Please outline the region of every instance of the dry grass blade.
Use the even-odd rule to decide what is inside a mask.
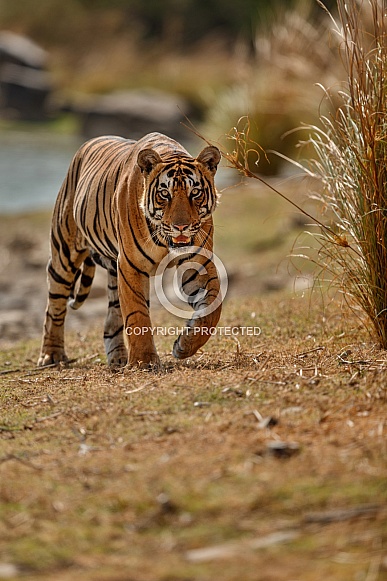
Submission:
[[[236,169],[244,176],[258,181],[274,192],[323,229],[328,237],[331,243],[340,246],[350,249],[357,253],[357,249],[351,246],[346,239],[334,231],[328,226],[309,213],[283,193],[259,175],[251,171],[249,157],[253,154],[256,158],[257,167],[260,160],[259,151],[266,155],[262,147],[257,143],[250,139],[251,123],[248,116],[243,116],[226,136],[227,139],[233,141],[234,147],[231,152],[218,141],[210,140],[204,137],[188,119],[188,125],[184,125],[198,137],[203,140],[209,145],[216,145],[220,151],[224,159],[228,162],[229,166]]]

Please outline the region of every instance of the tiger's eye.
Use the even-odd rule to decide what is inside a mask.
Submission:
[[[202,190],[199,188],[193,188],[191,192],[191,197],[193,198],[197,198],[202,194]]]
[[[170,199],[170,194],[168,190],[166,189],[162,189],[157,192],[160,198],[164,200],[166,200]]]

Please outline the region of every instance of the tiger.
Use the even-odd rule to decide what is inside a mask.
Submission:
[[[172,265],[178,267],[188,261],[195,264],[183,274],[182,286],[194,313],[174,342],[172,353],[177,360],[191,357],[205,344],[215,329],[221,315],[220,281],[213,259],[213,215],[219,197],[213,180],[222,155],[217,147],[208,144],[194,159],[178,141],[159,133],[150,133],[136,141],[117,136],[100,136],[85,142],[74,155],[54,206],[50,234],[50,253],[47,268],[48,297],[38,367],[69,361],[65,352],[64,329],[67,306],[77,310],[88,297],[97,264],[107,270],[108,306],[103,336],[108,365],[112,367],[136,367],[158,370],[162,367],[154,342],[150,317],[150,282],[162,260],[170,254]],[[129,332],[135,328],[142,329],[141,333]],[[208,252],[204,256],[196,249],[203,249]]]

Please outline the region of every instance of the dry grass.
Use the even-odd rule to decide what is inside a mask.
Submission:
[[[35,370],[38,341],[18,344],[1,355],[0,488],[0,561],[12,564],[24,579],[165,580],[256,579],[257,569],[263,579],[346,580],[356,578],[387,579],[384,545],[386,538],[386,357],[364,334],[358,323],[335,308],[324,314],[318,303],[309,309],[308,299],[275,294],[264,301],[254,298],[228,302],[221,324],[233,326],[260,325],[261,337],[213,337],[205,351],[184,363],[174,362],[169,354],[171,338],[156,338],[167,371],[160,375],[131,371],[112,374],[103,362],[100,329],[87,331],[82,342],[72,334],[68,351],[80,359],[70,366]],[[157,324],[174,324],[165,313],[156,314]],[[277,442],[288,444],[282,450]]]
[[[346,2],[338,0],[339,22],[334,22],[335,32],[341,42],[341,55],[348,79],[339,90],[324,89],[332,112],[326,115],[320,114],[321,129],[315,125],[304,125],[310,133],[309,140],[300,143],[314,153],[310,162],[311,171],[293,160],[294,165],[305,170],[308,175],[320,181],[323,187],[313,196],[326,216],[318,219],[302,208],[279,189],[268,184],[273,191],[310,219],[317,228],[310,232],[314,240],[312,248],[303,248],[303,254],[295,253],[298,258],[308,255],[317,268],[317,277],[325,284],[341,290],[345,298],[367,325],[373,328],[381,347],[387,348],[387,304],[386,175],[387,158],[386,139],[387,92],[386,87],[387,46],[386,39],[387,24],[385,11],[379,0],[370,0],[366,3],[356,1]],[[228,162],[245,176],[265,183],[254,171],[254,165],[259,170],[266,154],[261,144],[254,140],[254,125],[249,116],[241,116],[227,137],[231,142],[231,147],[217,144]],[[211,143],[194,129],[194,133]]]
[[[342,289],[349,301],[360,309],[374,328],[381,346],[387,348],[387,247],[385,209],[387,204],[386,191],[386,134],[387,94],[385,82],[387,61],[386,27],[387,23],[384,10],[379,0],[371,0],[367,3],[353,1],[346,3],[338,0],[340,21],[334,25],[342,43],[341,48],[342,58],[346,67],[347,79],[340,92],[340,104],[335,114],[321,117],[322,129],[310,127],[312,134],[308,143],[313,147],[316,158],[312,165],[314,174],[325,186],[318,198],[326,210],[333,229],[345,244],[338,244],[330,232],[323,229],[316,239],[319,245],[318,263],[321,269],[321,276]],[[330,98],[328,89],[325,94]]]

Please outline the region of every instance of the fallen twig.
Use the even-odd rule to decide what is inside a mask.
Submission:
[[[19,462],[29,467],[39,471],[43,470],[42,466],[38,466],[31,462],[14,454],[8,454],[2,458],[0,458],[0,463],[3,463],[10,460],[14,460]]]
[[[321,350],[325,350],[325,348],[324,346],[320,346],[301,353],[296,354],[296,357],[300,357],[301,358],[314,352],[321,351]]]
[[[310,524],[312,523],[329,524],[333,522],[340,522],[360,517],[371,518],[375,516],[382,508],[380,505],[366,504],[350,508],[327,511],[308,513],[304,518],[304,523]]]
[[[39,423],[50,419],[53,419],[63,414],[63,411],[59,411],[57,412],[56,412],[47,416],[45,416],[40,418],[36,418],[34,421],[35,423]]]
[[[95,353],[91,355],[84,356],[46,365],[44,366],[24,369],[20,368],[10,370],[6,370],[0,371],[0,375],[4,375],[8,374],[17,373],[19,372],[29,374],[38,373],[47,369],[50,369],[62,366],[66,366],[78,362],[87,361],[95,358],[99,356],[99,353]]]
[[[191,562],[198,563],[222,559],[233,558],[240,555],[243,550],[253,550],[262,549],[279,544],[289,542],[293,540],[299,536],[299,532],[294,530],[278,531],[262,537],[237,541],[232,541],[221,544],[190,550],[185,553],[186,559]]]
[[[5,370],[0,371],[0,375],[3,375],[10,374],[22,371],[20,368],[15,369]]]
[[[127,394],[132,394],[141,391],[147,387],[155,382],[155,381],[153,378],[152,380],[146,383],[142,386],[138,388],[136,388],[132,390],[128,390],[123,393]]]

